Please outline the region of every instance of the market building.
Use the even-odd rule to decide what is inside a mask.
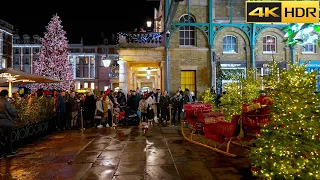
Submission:
[[[266,65],[274,59],[281,62],[281,67],[286,68],[289,62],[295,62],[299,59],[304,60],[312,60],[313,64],[319,64],[319,49],[316,45],[308,44],[302,48],[292,48],[283,44],[284,34],[281,30],[284,25],[256,24],[246,24],[245,19],[245,0],[234,1],[216,0],[192,0],[178,1],[160,0],[160,9],[155,11],[154,32],[133,32],[119,33],[118,53],[121,61],[120,66],[123,70],[119,78],[121,88],[127,90],[145,86],[160,88],[163,90],[169,90],[172,94],[180,87],[189,89],[195,92],[198,98],[207,88],[212,87],[221,92],[225,84],[231,81],[218,76],[216,72],[217,66],[221,67],[223,73],[227,73],[231,70],[236,69],[244,74],[247,68],[252,68],[257,69],[257,78],[261,78],[264,74],[268,73],[268,69]],[[146,73],[148,68],[152,70],[151,76]],[[237,8],[237,12],[232,10]]]

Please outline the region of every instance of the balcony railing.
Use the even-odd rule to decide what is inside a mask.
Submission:
[[[119,78],[119,73],[109,73],[109,78]]]
[[[117,44],[121,47],[140,47],[144,48],[153,47],[159,47],[163,45],[163,38],[161,33],[155,32],[134,32],[128,33],[120,32],[119,34],[118,32]]]

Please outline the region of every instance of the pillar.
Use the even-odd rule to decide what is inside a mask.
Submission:
[[[165,81],[166,88],[165,91],[166,89],[169,93],[170,94],[171,94],[170,87],[170,65],[169,52],[169,48],[167,45],[165,48],[166,59],[165,63],[166,67],[165,65],[166,69],[165,67],[166,71],[165,76],[166,76]],[[166,40],[169,41],[169,40],[170,39]]]
[[[2,33],[4,32],[0,32],[0,66],[1,64],[0,70],[2,67],[2,63],[3,49],[3,34]]]
[[[210,88],[213,87],[215,87],[215,69],[214,54],[212,47],[213,46],[209,46],[209,58],[210,56],[209,62],[210,66],[209,67],[209,78]]]
[[[128,90],[127,88],[128,92],[129,90],[133,90],[133,71],[129,69],[127,69],[127,86]]]
[[[127,62],[125,61],[118,61],[119,67],[119,88],[122,89],[124,94],[127,95],[128,90],[127,89]]]
[[[164,81],[165,74],[165,70],[164,72],[165,68],[164,65],[165,67],[165,61],[161,61],[161,69],[160,67],[161,75],[161,88],[162,90],[166,90],[165,87],[165,79]]]
[[[137,78],[135,73],[133,73],[133,87],[135,91],[137,88]],[[139,88],[140,88],[140,87],[139,86]]]
[[[161,87],[161,71],[159,68],[157,71],[157,80],[158,78],[157,83],[157,88],[161,89],[162,92],[163,90]]]
[[[138,86],[141,90],[142,87],[141,86],[141,81],[139,81],[141,80],[137,81]]]

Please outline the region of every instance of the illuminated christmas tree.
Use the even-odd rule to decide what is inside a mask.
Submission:
[[[212,108],[214,109],[216,105],[215,104],[216,102],[215,101],[216,97],[215,94],[212,93],[210,88],[208,88],[205,92],[203,96],[203,100],[205,104],[206,103],[212,104]]]
[[[38,61],[34,61],[34,74],[49,77],[54,79],[63,80],[59,83],[50,83],[52,84],[43,83],[35,84],[30,87],[33,90],[41,89],[48,90],[69,90],[73,85],[73,69],[72,65],[68,60],[68,42],[66,37],[66,33],[63,29],[59,16],[54,15],[46,28],[48,31],[44,33],[44,38],[41,38],[41,43],[42,43]]]
[[[250,158],[253,164],[252,170],[255,175],[265,179],[320,179],[320,140],[319,136],[320,126],[319,120],[320,116],[319,111],[319,100],[316,94],[314,94],[316,82],[315,73],[305,73],[305,65],[290,65],[291,67],[287,70],[280,70],[276,67],[272,67],[273,71],[277,71],[278,77],[273,75],[271,78],[267,79],[267,84],[273,84],[272,88],[270,88],[268,94],[273,99],[273,103],[270,114],[270,122],[262,128],[261,136],[255,142],[255,147],[251,148]]]
[[[223,95],[221,99],[221,104],[223,112],[226,114],[226,119],[227,121],[231,121],[232,115],[239,114],[241,114],[242,110],[242,105],[245,104],[252,104],[252,100],[257,98],[259,97],[259,93],[262,87],[261,80],[256,80],[255,78],[256,72],[251,70],[247,70],[245,78],[243,75],[235,74],[232,79],[233,79],[233,82],[226,84],[225,87],[226,94]]]

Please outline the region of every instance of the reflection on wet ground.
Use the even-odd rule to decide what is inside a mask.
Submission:
[[[232,158],[224,156],[202,147],[186,142],[180,134],[180,126],[166,126],[164,124],[151,126],[147,135],[143,135],[141,131],[138,127],[118,127],[116,130],[108,128],[100,129],[94,128],[86,130],[82,133],[81,131],[70,130],[56,133],[45,137],[31,144],[26,145],[17,151],[21,154],[17,157],[4,159],[0,160],[0,179],[46,179],[77,179],[94,180],[99,179],[138,180],[142,179],[155,180],[161,179],[166,180],[190,179],[205,180],[217,179],[222,180],[252,179],[249,169],[250,163],[247,158]]]

